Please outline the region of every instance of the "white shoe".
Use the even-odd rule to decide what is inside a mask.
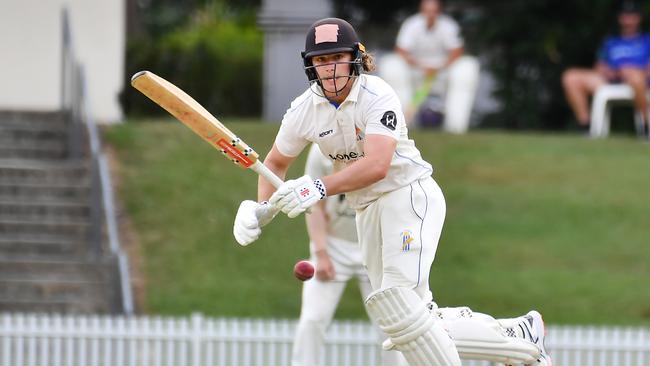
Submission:
[[[544,345],[546,333],[544,323],[541,314],[533,309],[523,317],[526,320],[522,322],[528,334],[527,335],[533,343],[535,343],[540,350],[540,357],[536,363],[530,364],[537,366],[552,366],[551,356],[547,352]]]

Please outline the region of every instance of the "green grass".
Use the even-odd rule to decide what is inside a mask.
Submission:
[[[443,306],[465,305],[498,316],[514,316],[534,308],[543,312],[547,322],[566,324],[650,324],[650,146],[626,137],[595,141],[573,136],[514,134],[483,132],[460,136],[418,130],[412,134],[424,156],[436,169],[434,176],[446,194],[448,212],[445,226],[431,276],[431,284],[438,303]],[[232,237],[232,223],[240,200],[256,197],[256,178],[253,172],[238,169],[179,123],[140,120],[111,128],[107,133],[108,141],[117,149],[123,172],[120,195],[140,237],[147,288],[146,312],[183,315],[197,310],[209,315],[259,317],[298,317],[301,284],[291,276],[294,262],[308,255],[307,237],[303,218],[291,220],[281,215],[265,229],[260,241],[241,248]],[[229,120],[224,121],[262,155],[271,147],[278,125]],[[365,316],[356,286],[348,286],[336,316],[340,318],[361,318]],[[289,176],[300,176],[304,160],[298,160]]]

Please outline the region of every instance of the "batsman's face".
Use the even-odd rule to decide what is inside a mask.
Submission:
[[[351,69],[350,62],[353,60],[351,54],[347,52],[338,53],[315,56],[312,59],[312,64],[314,65],[319,78],[321,80],[322,86],[325,92],[336,92],[342,90],[346,85],[348,81]]]

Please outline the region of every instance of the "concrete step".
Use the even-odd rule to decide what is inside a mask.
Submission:
[[[49,236],[51,237],[25,236],[21,237],[3,236],[0,239],[0,261],[33,260],[70,260],[84,257],[89,251],[89,246],[87,242],[76,239],[67,239],[63,237]]]
[[[32,183],[28,184],[8,183],[0,183],[0,200],[9,198],[22,199],[28,198],[44,202],[49,201],[70,200],[74,201],[81,200],[89,200],[90,188],[88,185],[78,184],[71,185],[61,184],[46,184]]]
[[[19,311],[23,312],[40,306],[44,311],[51,312],[57,310],[67,313],[73,312],[88,313],[105,313],[110,311],[114,292],[109,284],[101,282],[81,281],[49,281],[45,280],[29,281],[0,280],[0,309],[7,311]]]
[[[0,123],[0,144],[6,144],[10,142],[17,142],[26,143],[33,145],[41,143],[52,143],[56,142],[66,144],[68,140],[68,126],[51,126],[45,125],[41,126],[27,125],[7,125]]]
[[[89,181],[89,168],[87,162],[80,160],[42,161],[27,159],[17,159],[0,159],[0,183],[5,184],[15,184],[34,185],[38,184],[47,185],[86,185]]]
[[[68,132],[66,128],[46,127],[41,127],[29,125],[21,126],[8,126],[0,124],[0,138],[3,142],[10,141],[29,141],[54,142],[59,141],[66,142]]]
[[[28,159],[34,159],[53,160],[62,159],[67,157],[67,148],[64,141],[5,141],[7,142],[0,141],[0,159],[5,158],[13,159],[17,158]]]
[[[0,261],[0,281],[16,280],[35,281],[61,281],[82,282],[86,281],[95,282],[103,282],[111,280],[109,262],[102,260],[91,260],[81,261],[67,260],[49,261],[29,259],[18,259]]]
[[[58,220],[87,220],[90,216],[90,208],[88,202],[74,202],[61,200],[57,201],[52,200],[44,202],[37,200],[32,200],[4,198],[0,198],[0,219],[27,220],[46,219],[50,218]]]
[[[64,112],[56,110],[58,111],[44,111],[40,112],[36,111],[0,111],[0,126],[11,126],[16,125],[20,126],[29,125],[37,125],[56,126],[65,127],[68,118]]]
[[[48,236],[50,235],[59,236],[73,237],[81,239],[85,239],[89,233],[90,226],[89,222],[79,221],[50,220],[46,221],[16,220],[4,219],[0,218],[0,236],[9,235],[32,235],[34,234]]]
[[[93,311],[98,312],[107,312],[116,307],[117,294],[114,282],[114,261],[111,257],[97,258],[89,257],[85,260],[66,260],[50,261],[17,258],[12,260],[0,260],[0,309],[8,311],[25,311],[37,308],[48,311],[77,312]]]
[[[108,314],[115,313],[107,302],[100,299],[90,299],[66,301],[38,300],[20,299],[0,299],[0,312],[42,313],[69,314]]]
[[[0,142],[4,143],[8,140],[20,141],[24,140],[39,141],[55,141],[57,140],[66,141],[70,125],[67,121],[64,114],[60,113],[41,113],[37,112],[33,113],[25,113],[13,112],[15,113],[0,112]]]

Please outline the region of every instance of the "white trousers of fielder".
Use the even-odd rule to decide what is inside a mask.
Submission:
[[[317,366],[321,364],[327,328],[332,320],[346,285],[350,280],[357,277],[361,294],[360,302],[368,296],[372,290],[365,269],[360,261],[359,244],[328,236],[328,252],[335,251],[330,255],[337,277],[332,281],[322,281],[314,278],[303,283],[301,313],[293,346],[291,366]],[[382,351],[382,366],[407,366],[406,361],[398,351]],[[378,328],[378,341],[386,337]],[[315,263],[313,254],[311,260]]]

